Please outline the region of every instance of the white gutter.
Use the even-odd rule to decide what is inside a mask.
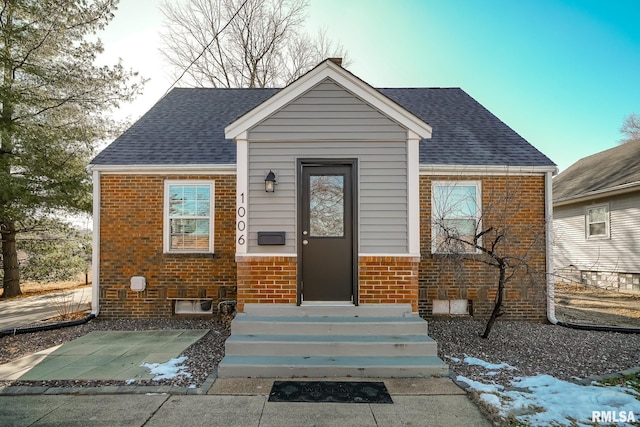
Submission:
[[[463,174],[486,175],[502,175],[506,174],[517,175],[538,175],[542,173],[552,173],[552,175],[557,173],[557,166],[514,166],[492,165],[454,165],[432,164],[420,164],[419,171],[421,175],[454,175]]]
[[[609,197],[628,193],[638,191],[640,188],[640,182],[634,182],[621,185],[593,191],[569,198],[557,200],[555,202],[555,206],[558,207],[598,199],[604,197]]]
[[[555,315],[555,289],[553,269],[553,211],[552,188],[552,172],[547,172],[545,178],[545,210],[546,266],[547,305],[547,318],[551,324],[557,324],[558,321]]]
[[[92,172],[93,194],[93,228],[92,251],[92,301],[91,305],[92,309],[91,314],[97,316],[99,313],[99,281],[100,267],[99,263],[100,259],[100,185],[100,172],[94,169]]]
[[[198,174],[210,174],[214,173],[223,174],[236,174],[236,164],[169,164],[165,165],[161,164],[148,164],[114,165],[92,164],[87,168],[91,171],[97,171],[116,174],[118,173],[129,174],[170,174],[174,173],[179,174],[183,173]]]

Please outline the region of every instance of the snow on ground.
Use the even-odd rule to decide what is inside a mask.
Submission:
[[[469,365],[477,365],[489,370],[498,370],[503,369],[514,370],[518,369],[506,363],[502,363],[496,364],[487,362],[477,358],[469,357],[465,355],[463,362]]]
[[[164,363],[143,363],[139,366],[148,368],[152,374],[157,374],[152,380],[172,379],[179,375],[186,377],[191,377],[190,373],[186,371],[184,366],[180,366],[186,361],[187,357],[183,356],[182,357],[174,358]]]
[[[497,408],[502,417],[514,416],[523,423],[534,426],[565,425],[592,426],[596,420],[606,425],[627,426],[640,420],[640,393],[628,387],[616,386],[581,385],[557,379],[549,375],[538,375],[529,377],[516,377],[511,382],[511,387],[506,388],[493,382],[485,383],[458,376],[458,380],[466,383],[480,394],[480,398],[487,404]],[[517,369],[505,363],[493,364],[474,358],[465,357],[464,363],[478,365],[492,370],[501,369]]]

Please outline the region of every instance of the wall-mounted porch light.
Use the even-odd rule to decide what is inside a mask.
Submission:
[[[265,191],[269,193],[271,193],[275,192],[276,177],[274,172],[270,170],[266,177],[265,178]]]

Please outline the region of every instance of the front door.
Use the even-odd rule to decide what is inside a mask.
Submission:
[[[355,246],[354,224],[355,198],[355,161],[323,163],[299,161],[299,180],[300,184],[298,241],[299,269],[299,302],[357,302],[355,284],[354,260]]]

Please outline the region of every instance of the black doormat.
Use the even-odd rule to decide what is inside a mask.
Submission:
[[[323,402],[346,403],[393,403],[384,383],[382,382],[342,382],[320,381],[274,381],[268,400],[270,402]]]

